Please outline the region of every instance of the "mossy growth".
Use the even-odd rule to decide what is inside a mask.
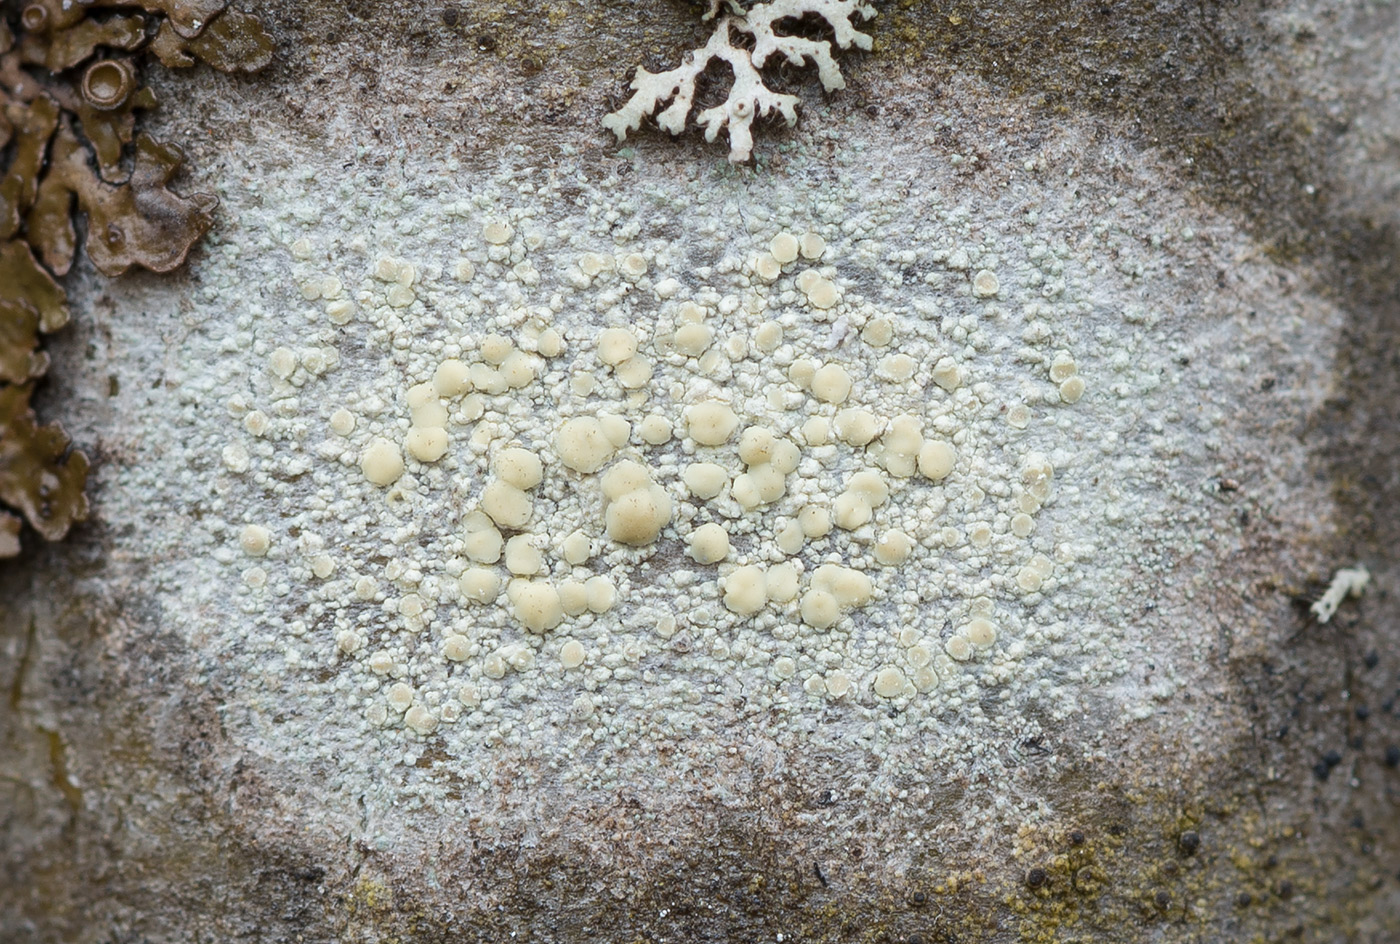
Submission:
[[[97,270],[114,277],[134,266],[164,273],[180,266],[193,245],[210,229],[217,200],[210,195],[179,196],[166,187],[184,157],[178,148],[135,133],[136,112],[157,106],[155,94],[140,82],[140,57],[148,50],[168,67],[188,67],[201,60],[223,71],[254,72],[269,63],[274,45],[256,18],[227,8],[227,0],[40,0],[23,4],[0,0],[0,247],[0,558],[18,555],[24,520],[46,540],[59,540],[89,511],[84,491],[89,464],[58,424],[40,425],[29,402],[36,383],[49,370],[49,356],[39,348],[40,335],[62,328],[70,318],[66,294],[58,281],[72,268],[79,240],[73,208],[86,217],[86,252]]]

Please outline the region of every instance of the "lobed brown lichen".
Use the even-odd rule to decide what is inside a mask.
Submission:
[[[139,55],[150,51],[167,67],[184,68],[201,61],[226,72],[254,72],[269,63],[274,45],[256,17],[228,8],[228,0],[33,0],[24,4],[0,0],[0,241],[0,558],[18,555],[23,520],[48,541],[61,539],[88,511],[84,489],[89,462],[57,424],[40,425],[29,403],[35,384],[49,369],[49,357],[39,348],[40,336],[63,327],[69,318],[66,294],[56,279],[70,272],[79,241],[74,208],[86,218],[86,253],[99,272],[114,277],[134,266],[164,273],[182,265],[191,247],[210,229],[217,200],[209,194],[178,195],[166,186],[184,158],[178,147],[136,134],[136,112],[157,107],[156,95],[141,83]]]

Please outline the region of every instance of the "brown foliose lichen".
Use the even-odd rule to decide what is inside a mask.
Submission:
[[[271,62],[274,45],[255,17],[231,9],[209,25],[208,29],[196,35],[183,34],[169,21],[162,25],[151,45],[151,50],[167,67],[176,68],[193,66],[197,57],[222,72],[256,72]]]
[[[40,425],[29,402],[36,383],[49,369],[49,356],[40,349],[40,336],[65,326],[69,317],[66,294],[57,280],[71,269],[80,237],[73,208],[86,215],[86,251],[96,270],[113,277],[135,266],[163,273],[178,267],[212,224],[216,198],[206,194],[179,196],[166,186],[184,158],[180,148],[136,133],[136,111],[156,108],[156,95],[141,83],[140,56],[148,51],[169,67],[188,67],[200,60],[226,72],[254,72],[270,62],[274,46],[257,17],[228,8],[227,0],[0,0],[0,275],[0,558],[18,555],[23,522],[47,540],[60,540],[89,510],[84,490],[89,465],[58,424]]]
[[[39,426],[29,403],[32,383],[0,387],[0,453],[0,501],[21,511],[32,527],[48,540],[57,540],[65,536],[73,523],[86,518],[88,506],[83,490],[89,465],[86,456],[81,451],[70,451],[67,436],[58,425]]]

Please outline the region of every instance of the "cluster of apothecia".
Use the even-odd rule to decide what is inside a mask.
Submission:
[[[365,274],[331,273],[302,282],[301,296],[344,332],[363,327],[390,356],[394,381],[328,410],[319,454],[321,527],[249,519],[238,536],[248,592],[266,591],[277,543],[293,545],[280,556],[335,601],[326,620],[339,655],[364,669],[368,719],[428,734],[502,696],[509,676],[549,672],[581,680],[575,713],[587,718],[599,686],[646,676],[646,663],[667,658],[667,643],[691,629],[710,658],[765,665],[768,682],[825,701],[915,699],[1007,643],[998,611],[1044,589],[1055,573],[1054,544],[1037,538],[1037,513],[1053,496],[1054,467],[1043,451],[980,457],[981,440],[958,417],[986,411],[990,395],[956,345],[901,344],[905,324],[862,297],[849,304],[839,259],[818,232],[775,232],[732,270],[684,284],[663,253],[593,250],[562,261],[543,251],[544,239],[494,218],[476,233],[477,262],[466,255],[445,267],[465,293],[490,270],[504,275],[515,328],[420,342],[425,309],[418,266],[398,256],[382,257]],[[955,608],[921,603],[921,565],[950,556],[955,548],[985,575]],[[267,372],[289,392],[304,392],[342,364],[334,346],[267,351]],[[942,263],[975,302],[997,303],[1002,290],[997,274],[954,251]],[[1058,408],[1068,408],[1086,392],[1072,355],[1063,349],[1046,358]],[[273,437],[276,419],[240,400],[230,405],[248,437]],[[529,299],[547,265],[562,269],[563,292],[532,308]],[[223,450],[229,472],[249,473],[250,448],[236,440]],[[1019,400],[1000,412],[1006,428],[1024,430],[1034,412]],[[416,683],[414,668],[439,664],[432,684]],[[593,314],[571,322],[555,315],[571,305]],[[623,303],[646,293],[649,318]],[[304,239],[291,245],[294,258],[308,260],[312,249]],[[952,508],[981,510],[955,521]]]

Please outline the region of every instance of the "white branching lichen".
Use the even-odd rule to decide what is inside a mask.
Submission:
[[[1355,568],[1342,568],[1337,571],[1324,595],[1312,605],[1311,610],[1319,623],[1328,623],[1341,604],[1348,596],[1360,597],[1370,582],[1370,574],[1364,566],[1359,565]]]
[[[798,68],[810,60],[817,65],[819,78],[827,92],[844,88],[846,83],[832,55],[831,42],[775,32],[781,22],[817,17],[831,29],[836,46],[844,50],[854,45],[868,51],[872,38],[856,29],[855,18],[870,20],[876,11],[862,0],[770,0],[745,11],[728,2],[706,46],[693,51],[685,64],[666,72],[652,73],[639,66],[630,87],[634,93],[623,107],[605,117],[602,123],[622,140],[667,101],[671,103],[656,116],[659,127],[675,136],[686,127],[696,92],[697,79],[715,59],[729,64],[734,79],[726,101],[701,111],[695,119],[705,130],[706,141],[714,141],[722,128],[728,128],[731,162],[740,163],[750,159],[753,142],[751,126],[755,117],[780,113],[790,126],[796,122],[797,96],[773,91],[765,84],[761,71],[776,52]],[[719,0],[713,0],[707,19],[712,18],[722,9]],[[743,34],[748,40],[735,44],[735,33]]]

